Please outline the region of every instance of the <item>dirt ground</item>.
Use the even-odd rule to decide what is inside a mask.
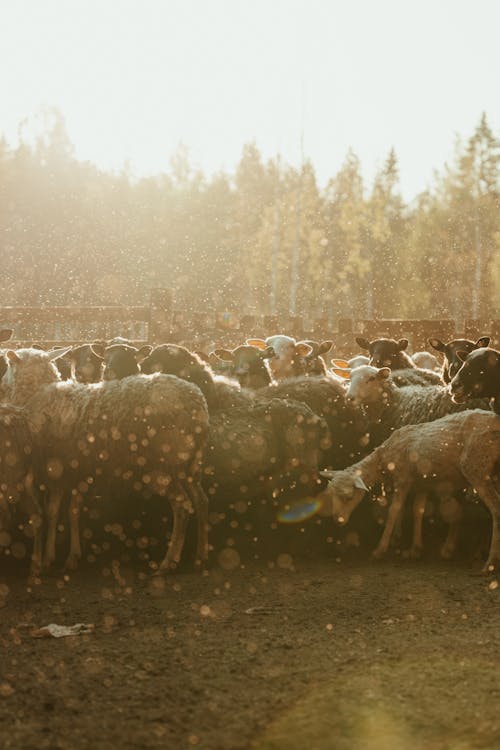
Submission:
[[[340,556],[331,544],[308,555],[291,556],[290,551],[240,556],[233,544],[222,548],[208,571],[194,572],[190,566],[164,578],[151,577],[146,565],[119,562],[106,556],[72,575],[47,575],[41,583],[28,584],[24,564],[0,568],[0,747],[4,750],[147,748],[222,750],[390,750],[500,748],[500,592],[495,579],[478,576],[479,563],[430,561],[412,562],[397,558],[381,563]],[[32,637],[33,629],[52,622],[68,625],[80,622],[95,624],[93,634],[59,639]]]

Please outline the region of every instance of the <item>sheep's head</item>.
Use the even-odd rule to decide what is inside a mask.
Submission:
[[[5,355],[8,366],[1,383],[7,388],[25,390],[27,398],[41,386],[62,379],[54,362],[71,351],[71,347],[61,348],[48,352],[32,348],[6,351]]]
[[[369,364],[375,367],[388,367],[392,369],[400,369],[416,366],[405,351],[409,343],[407,339],[401,339],[397,341],[393,339],[382,338],[371,341],[362,337],[357,337],[356,341],[361,348],[369,351],[370,357]]]
[[[274,351],[274,356],[269,360],[269,364],[273,377],[277,380],[281,380],[295,376],[301,372],[304,368],[301,360],[312,354],[312,347],[305,342],[298,342],[293,338],[285,335],[279,334],[267,338],[265,341],[261,339],[250,339],[246,341],[247,345],[254,346],[262,350],[272,347]]]
[[[442,377],[445,383],[449,383],[455,376],[462,366],[464,357],[473,351],[480,348],[488,347],[490,342],[490,338],[485,336],[480,338],[475,343],[471,340],[461,339],[454,339],[447,343],[437,338],[430,338],[429,343],[435,350],[443,354],[444,358]],[[461,351],[462,357],[458,356]]]
[[[106,380],[122,379],[129,376],[136,375],[140,373],[139,363],[143,361],[152,351],[151,345],[145,345],[139,349],[129,344],[114,344],[105,348],[101,359],[104,363],[103,379]]]
[[[469,398],[490,397],[498,395],[498,384],[500,380],[500,352],[489,348],[483,347],[468,353],[460,350],[457,355],[463,364],[451,381],[450,389],[454,403],[462,403]]]
[[[230,364],[230,375],[236,377],[242,387],[256,388],[265,386],[269,383],[271,379],[265,362],[276,355],[272,346],[268,346],[264,349],[249,345],[241,345],[232,350],[218,348],[213,353],[221,361]]]
[[[334,471],[326,470],[319,473],[330,480],[327,487],[317,498],[323,503],[323,514],[331,514],[336,522],[342,525],[347,523],[353,511],[359,504],[368,488],[364,482],[360,472],[353,472],[348,470]]]
[[[352,404],[357,406],[378,403],[384,400],[391,371],[388,367],[378,368],[369,365],[365,365],[355,369],[351,373],[350,383],[346,395],[346,400]]]

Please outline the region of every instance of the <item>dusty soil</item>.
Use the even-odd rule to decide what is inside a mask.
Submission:
[[[60,574],[45,577],[42,583],[27,584],[24,565],[4,566],[0,574],[0,748],[17,749],[199,748],[206,750],[342,750],[491,749],[500,747],[500,594],[494,579],[477,576],[478,563],[429,560],[418,563],[395,559],[380,563],[334,556],[338,551],[333,546],[296,558],[288,552],[242,557],[230,546],[222,549],[212,567],[203,573],[186,569],[163,578],[151,577],[146,566],[135,562],[119,564],[106,556],[67,578]],[[32,629],[53,622],[63,624],[94,623],[93,634],[60,639],[32,637]]]

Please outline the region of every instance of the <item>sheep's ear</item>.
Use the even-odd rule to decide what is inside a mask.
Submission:
[[[300,342],[295,345],[295,356],[306,357],[313,352],[313,348],[308,344]]]
[[[318,352],[319,355],[327,353],[333,346],[334,342],[330,340],[326,340],[319,345]]]
[[[331,370],[334,374],[346,380],[350,380],[351,375],[351,371],[349,368],[339,367],[335,367],[331,368]]]
[[[354,486],[365,491],[368,491],[368,488],[360,475],[356,474],[354,481]]]
[[[22,359],[18,356],[16,352],[12,350],[8,350],[5,354],[10,363],[14,364],[15,363],[20,363]]]
[[[359,346],[363,349],[370,350],[370,343],[367,338],[361,337],[356,337],[356,341]]]
[[[65,356],[67,354],[73,350],[71,346],[63,348],[55,349],[47,353],[48,360],[53,361]]]
[[[0,342],[6,341],[10,339],[11,338],[13,334],[13,330],[11,329],[3,329],[1,330],[0,331]]]
[[[400,350],[404,350],[408,347],[409,343],[408,339],[403,339],[405,338],[398,340],[398,349]]]
[[[268,345],[267,344],[264,340],[260,339],[247,339],[246,341],[246,345],[253,346],[261,350],[265,350],[266,349]]]
[[[94,354],[101,358],[103,358],[106,347],[106,343],[101,341],[97,341],[92,343],[90,348]]]
[[[460,362],[465,362],[469,353],[468,352],[463,350],[460,350],[455,353]]]
[[[265,350],[262,351],[260,355],[261,359],[267,359],[275,357],[275,352],[272,346],[268,346]]]
[[[101,350],[97,351],[95,348],[95,344],[91,344],[90,346],[90,350],[93,355],[99,359],[99,360],[104,361],[104,350],[102,350],[102,355],[100,352]]]
[[[479,348],[488,347],[490,343],[490,337],[486,336],[485,336],[478,339],[475,345],[476,348]]]
[[[334,477],[335,473],[335,471],[330,469],[326,469],[324,470],[320,470],[319,474],[323,477],[330,479]]]
[[[377,377],[381,379],[386,379],[390,377],[391,373],[391,369],[387,367],[383,367],[378,370]]]
[[[331,359],[331,364],[338,368],[349,368],[349,364],[346,360],[340,359]]]
[[[153,349],[152,345],[146,344],[148,345],[143,345],[137,352],[135,356],[136,361],[139,362],[143,361],[152,351]]]
[[[233,352],[227,349],[219,348],[214,350],[211,354],[213,354],[219,359],[223,361],[229,362],[233,362]]]
[[[446,349],[446,346],[440,339],[436,338],[429,338],[428,341],[431,347],[440,352],[444,353]]]

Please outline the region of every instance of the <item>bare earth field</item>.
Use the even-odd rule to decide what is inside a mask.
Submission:
[[[478,564],[392,560],[381,564],[357,560],[336,561],[332,558],[294,560],[285,553],[272,560],[237,563],[228,551],[206,572],[179,572],[163,579],[150,576],[138,566],[88,565],[66,581],[61,573],[32,586],[26,584],[25,570],[9,569],[0,577],[0,746],[2,750],[110,748],[197,748],[207,750],[340,750],[500,748],[500,589],[493,580],[476,575]],[[58,639],[32,637],[32,629],[52,622],[63,624],[94,623],[95,631],[89,635]]]

